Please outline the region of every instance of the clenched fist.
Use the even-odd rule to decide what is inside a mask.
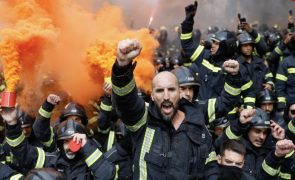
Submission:
[[[237,75],[239,71],[239,65],[238,61],[230,59],[230,60],[225,61],[223,64],[223,69],[228,73],[232,75]]]
[[[276,143],[275,154],[277,157],[281,157],[285,156],[294,150],[295,146],[291,140],[283,139],[285,140],[281,140]]]
[[[136,39],[125,39],[127,40],[123,40],[118,43],[117,56],[117,61],[120,67],[121,66],[125,66],[131,63],[133,59],[139,55],[141,51],[142,47],[138,40]]]
[[[47,98],[47,102],[51,103],[53,105],[57,105],[61,100],[59,96],[54,94],[49,94]]]
[[[243,109],[240,114],[240,118],[239,119],[241,123],[241,124],[245,124],[250,123],[253,118],[255,115],[256,110],[254,109]]]

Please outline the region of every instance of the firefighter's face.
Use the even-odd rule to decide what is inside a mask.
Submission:
[[[32,132],[32,126],[28,126],[26,127],[22,127],[22,131],[24,134],[27,139],[31,134]]]
[[[264,112],[268,113],[268,114],[272,112],[274,107],[273,103],[262,103],[261,105],[260,103],[260,107]]]
[[[179,88],[178,81],[175,75],[170,72],[166,71],[158,73],[154,78],[153,81],[153,89],[152,94],[151,96],[158,109],[162,116],[163,120],[168,121],[172,120],[178,108],[178,102],[180,98],[180,93]]]
[[[82,124],[82,121],[80,117],[75,115],[69,115],[71,116],[67,116],[65,121],[70,120],[72,120],[78,123]]]
[[[241,45],[241,51],[243,55],[250,56],[252,54],[253,48],[253,47],[251,43],[249,44],[245,44]]]
[[[242,168],[244,164],[244,155],[238,153],[234,151],[226,149],[227,150],[225,150],[223,155],[218,155],[218,163],[222,165],[229,166],[235,166],[239,168]]]
[[[188,85],[186,86],[180,86],[180,98],[184,98],[191,102],[193,101],[194,94],[193,87],[194,86]]]
[[[260,148],[260,146],[261,148],[264,142],[265,142],[266,138],[269,133],[269,129],[265,128],[257,128],[253,127],[249,130],[248,135],[249,141],[256,147]]]
[[[220,43],[214,40],[213,39],[210,51],[212,55],[215,55],[217,53],[218,49],[219,49]]]

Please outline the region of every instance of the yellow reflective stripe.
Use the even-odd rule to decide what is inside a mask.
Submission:
[[[200,45],[199,45],[190,58],[192,61],[195,61],[199,56],[203,50],[204,48],[204,46]]]
[[[292,151],[285,156],[285,158],[287,158],[291,157],[294,153],[294,148]]]
[[[274,75],[270,72],[271,73],[267,73],[265,76],[265,78],[272,78],[273,76]]]
[[[241,91],[241,89],[237,88],[235,88],[231,86],[225,82],[224,89],[226,92],[234,96],[240,95]]]
[[[183,34],[181,32],[180,39],[182,40],[186,40],[192,38],[192,32]]]
[[[261,41],[261,36],[258,32],[258,35],[255,40],[255,43],[259,43],[260,39]]]
[[[11,162],[12,158],[11,156],[6,156],[6,158],[5,158],[7,162]]]
[[[276,79],[283,81],[287,81],[288,79],[289,78],[281,74],[276,73],[278,74],[276,74]]]
[[[0,131],[3,131],[4,130],[4,126],[1,126],[0,124]]]
[[[50,139],[47,141],[41,143],[47,147],[51,146],[51,145],[53,142],[53,138],[54,134],[53,129],[54,128],[50,127]]]
[[[111,149],[113,145],[115,138],[115,132],[114,131],[110,131],[108,138],[107,149],[107,151]]]
[[[127,125],[125,125],[127,129],[131,131],[131,132],[135,132],[139,129],[145,124],[146,124],[148,111],[147,108],[145,108],[145,112],[142,118],[135,124],[131,126]]]
[[[215,151],[212,151],[208,156],[205,162],[205,165],[213,161],[216,161],[217,160],[217,156]]]
[[[100,149],[96,149],[88,158],[87,157],[85,161],[88,167],[92,166],[101,156],[102,154],[103,153],[98,150]]]
[[[284,97],[278,97],[278,102],[286,103],[286,98]]]
[[[289,180],[293,179],[291,178],[291,174],[287,173],[280,172],[278,176],[282,179],[291,179]]]
[[[0,161],[0,163],[5,164],[7,163],[4,161]]]
[[[48,112],[41,107],[39,109],[39,114],[44,117],[46,118],[50,118],[52,114],[52,112]]]
[[[292,122],[291,120],[288,124],[288,128],[294,135],[295,133],[295,127]]]
[[[284,56],[280,56],[280,60],[281,62],[284,58]]]
[[[279,47],[276,47],[274,50],[277,54],[282,55],[283,55],[283,53],[280,48],[279,50]]]
[[[203,58],[202,65],[203,65],[208,69],[214,72],[217,72],[221,70],[221,68],[220,67],[216,67],[209,62],[208,60],[204,59]]]
[[[191,63],[183,63],[183,66],[188,67],[189,67],[193,64]]]
[[[104,130],[102,130],[98,127],[97,129],[99,133],[106,134],[110,131],[110,126],[108,129]]]
[[[208,102],[208,115],[209,123],[210,123],[216,119],[215,112],[215,110],[216,98],[212,98],[214,99],[209,99]]]
[[[113,179],[118,179],[118,177],[119,165],[117,165],[119,164],[115,165],[116,175],[115,173],[115,178]]]
[[[227,127],[225,132],[227,137],[230,139],[240,139],[241,136],[238,136],[236,135],[232,132],[230,127],[232,126],[229,126]]]
[[[252,97],[245,97],[244,99],[244,103],[255,103],[256,99]]]
[[[280,171],[280,169],[275,169],[270,166],[267,164],[266,165],[265,159],[262,164],[262,167],[265,172],[270,175],[273,176],[277,175]]]
[[[236,114],[237,112],[237,107],[233,108],[230,112],[227,113],[230,114]]]
[[[37,161],[35,167],[36,168],[43,168],[45,161],[45,153],[43,149],[38,147],[37,148],[38,156]]]
[[[155,130],[150,128],[146,128],[146,129],[142,146],[139,159],[139,180],[146,180],[147,178],[147,165],[145,159],[144,161],[145,154],[149,152],[151,147],[155,132]]]
[[[253,84],[252,80],[251,80],[245,84],[241,87],[241,90],[244,91],[250,88]]]
[[[24,176],[21,174],[17,174],[12,176],[11,175],[10,180],[18,180]]]
[[[115,94],[119,96],[123,96],[129,94],[135,87],[135,82],[134,77],[126,86],[122,87],[115,86],[112,82],[113,86],[112,84],[112,89]]]
[[[102,110],[110,112],[108,111],[112,111],[112,105],[107,105],[102,102],[101,101],[100,107]]]
[[[288,73],[290,74],[294,74],[295,72],[295,68],[288,68]]]
[[[25,136],[22,132],[21,135],[15,139],[9,139],[7,136],[6,138],[6,142],[10,145],[8,146],[15,147],[19,145],[25,140]]]

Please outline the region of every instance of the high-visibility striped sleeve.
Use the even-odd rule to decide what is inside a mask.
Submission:
[[[37,161],[35,167],[36,168],[43,168],[45,161],[45,153],[43,149],[38,147],[37,146],[37,150],[38,154],[37,152],[38,156]]]
[[[102,152],[98,149],[96,149],[93,153],[88,156],[85,161],[88,167],[90,167],[102,156]]]
[[[115,94],[119,96],[123,96],[129,94],[135,87],[135,82],[134,77],[128,84],[123,87],[119,87],[114,85],[114,82],[112,88],[112,89]]]
[[[9,139],[11,138],[6,137],[6,142],[10,145],[8,146],[15,147],[16,147],[22,143],[25,139],[25,136],[22,132],[21,135],[18,137],[14,139]]]
[[[228,138],[231,139],[239,139],[242,137],[237,135],[236,135],[232,132],[231,127],[232,126],[228,126],[226,129],[225,133]]]
[[[196,60],[204,49],[204,47],[205,46],[199,45],[194,52],[190,58],[193,62]]]
[[[264,160],[262,164],[262,168],[265,172],[271,176],[277,176],[275,175],[279,174],[280,170],[278,169],[280,168],[276,169],[268,165],[265,160]]]
[[[181,33],[180,38],[182,40],[186,40],[192,38],[192,32],[188,33],[183,33],[185,34]]]
[[[148,111],[146,107],[145,110],[145,112],[143,116],[136,124],[132,125],[125,125],[127,129],[131,131],[131,132],[135,132],[139,129],[144,125],[146,124]]]
[[[216,98],[212,98],[214,99],[209,99],[208,102],[208,108],[207,112],[208,110],[208,115],[209,123],[210,123],[216,119],[215,110]]]

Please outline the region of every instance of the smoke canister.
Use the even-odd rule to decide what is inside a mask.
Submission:
[[[78,143],[78,144],[72,139],[71,141],[70,139],[69,145],[68,143],[69,149],[73,152],[78,152],[81,148],[81,143]]]
[[[15,107],[16,101],[16,92],[12,92],[4,91],[1,94],[1,106],[4,107]]]

